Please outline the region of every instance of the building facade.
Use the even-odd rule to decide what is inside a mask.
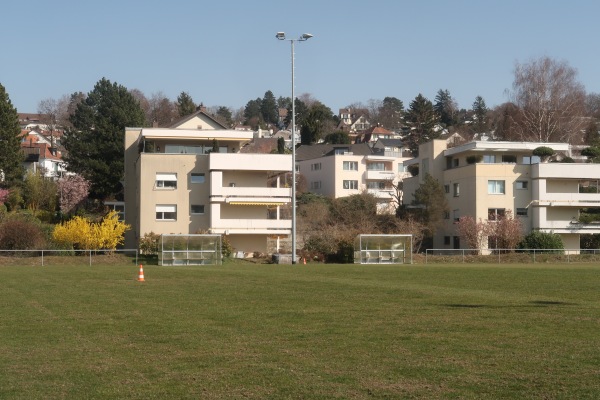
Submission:
[[[598,190],[598,180],[600,176],[600,164],[544,162],[532,154],[534,149],[541,146],[551,147],[557,154],[556,162],[571,153],[570,145],[563,143],[501,142],[475,141],[449,147],[447,140],[434,140],[419,146],[419,156],[404,163],[409,170],[418,171],[417,175],[404,179],[403,186],[405,194],[403,204],[410,205],[413,195],[428,173],[443,186],[449,208],[443,225],[434,236],[433,247],[437,249],[466,247],[456,232],[456,222],[463,216],[470,216],[478,220],[493,220],[510,210],[515,218],[520,219],[525,234],[535,230],[560,234],[566,249],[579,249],[580,234],[585,233],[595,234],[600,233],[600,224],[580,222],[581,209],[600,207],[600,194]]]
[[[151,128],[127,128],[125,132],[125,221],[133,227],[126,235],[126,248],[137,248],[140,238],[151,232],[159,234],[188,234],[203,233],[224,234],[237,253],[267,252],[267,238],[286,237],[291,234],[291,221],[284,211],[289,207],[291,199],[291,189],[285,186],[285,175],[291,173],[291,155],[269,154],[241,154],[239,149],[252,140],[253,132],[209,128],[211,120],[200,122],[187,119],[185,128],[173,129]],[[199,126],[203,129],[188,129]]]
[[[361,193],[365,191],[374,195],[378,199],[378,212],[393,212],[398,204],[398,200],[402,195],[402,191],[398,189],[398,184],[406,175],[403,163],[409,157],[402,157],[402,150],[383,146],[375,150],[366,143],[361,144],[331,145],[320,144],[309,146],[301,146],[297,152],[297,171],[304,177],[308,191],[332,198],[339,198]]]

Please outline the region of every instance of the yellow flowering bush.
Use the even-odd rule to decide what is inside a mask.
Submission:
[[[120,244],[124,243],[124,232],[130,228],[130,226],[119,220],[118,215],[115,211],[110,211],[103,219],[100,223],[95,223],[86,218],[77,216],[70,220],[60,224],[55,227],[52,235],[54,241],[62,245],[68,246],[74,249],[92,250],[107,249],[114,250]]]

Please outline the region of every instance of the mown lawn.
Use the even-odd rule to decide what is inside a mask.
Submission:
[[[600,399],[600,267],[591,265],[474,265],[404,266],[305,265],[297,266],[232,264],[218,267],[144,267],[146,283],[136,282],[137,266],[117,265],[29,267],[0,266],[0,399],[220,399],[224,398],[319,399],[406,398],[443,399]]]

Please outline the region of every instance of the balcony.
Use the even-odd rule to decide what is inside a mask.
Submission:
[[[233,201],[238,198],[242,198],[250,200],[253,199],[260,201],[276,203],[289,203],[291,200],[291,188],[279,188],[257,187],[220,186],[215,186],[211,188],[211,198],[218,202],[218,198],[223,198],[219,201],[227,201],[226,199]]]
[[[596,222],[586,223],[581,223],[577,221],[563,221],[565,220],[555,221],[548,220],[540,223],[539,229],[545,231],[551,230],[555,233],[571,233],[592,234],[596,234],[600,233],[600,221]]]
[[[291,234],[292,221],[290,220],[251,219],[218,219],[220,220],[213,221],[211,229],[212,233],[229,234],[272,234],[287,235]]]
[[[387,180],[393,180],[396,175],[397,174],[393,171],[389,170],[367,170],[365,173],[365,179],[368,180],[380,180],[378,181]]]
[[[561,207],[600,207],[600,193],[545,193],[541,195],[539,200],[532,202],[538,206]]]

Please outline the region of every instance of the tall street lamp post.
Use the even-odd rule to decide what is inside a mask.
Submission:
[[[292,131],[291,135],[292,153],[292,264],[296,264],[296,134],[295,111],[295,96],[294,92],[295,66],[294,62],[295,56],[294,46],[296,41],[305,41],[314,36],[308,33],[302,34],[298,39],[286,39],[284,32],[277,32],[276,37],[279,40],[288,40],[291,44],[291,73],[292,79],[291,90],[292,112]]]

